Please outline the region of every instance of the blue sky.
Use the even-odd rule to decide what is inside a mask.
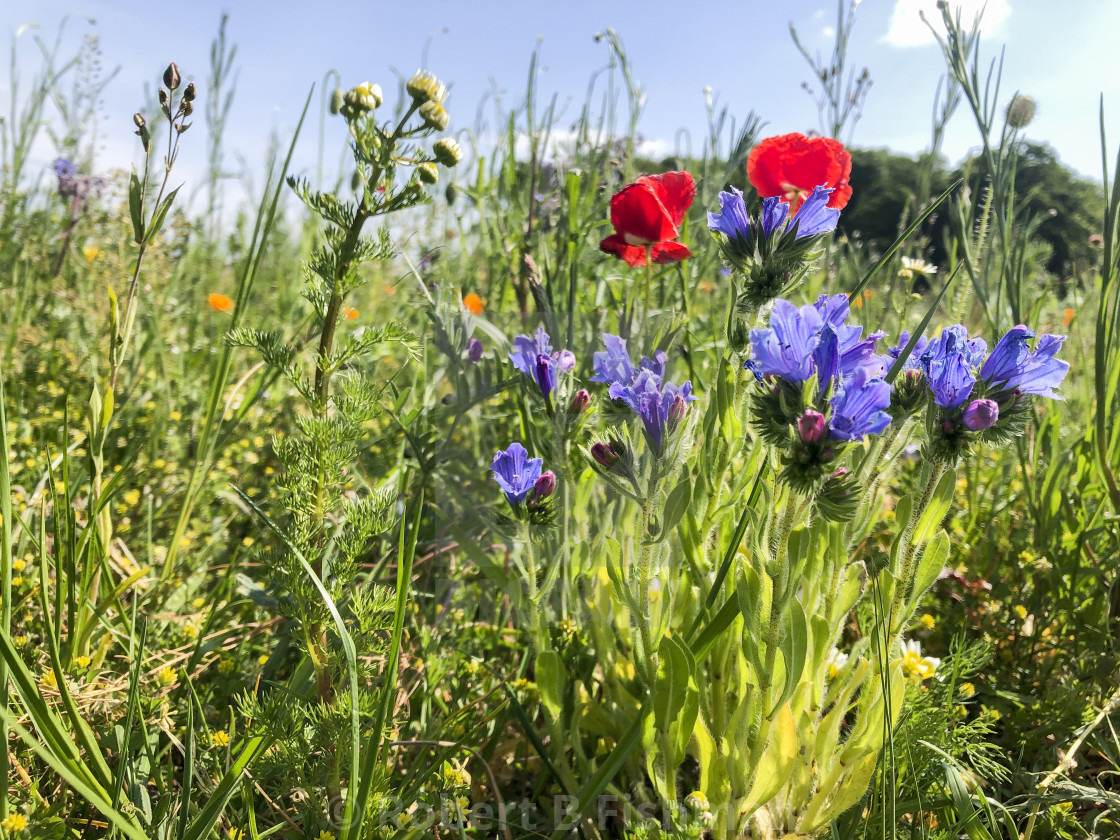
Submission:
[[[23,24],[38,23],[17,40],[17,64],[26,84],[39,62],[33,32],[50,41],[68,13],[66,44],[76,47],[86,33],[99,37],[105,69],[121,68],[105,92],[98,169],[125,167],[139,156],[130,118],[151,91],[168,60],[174,59],[205,97],[210,45],[222,13],[229,12],[229,36],[237,45],[238,86],[226,144],[251,167],[258,164],[273,130],[286,137],[294,126],[307,93],[331,69],[338,70],[346,87],[369,79],[395,91],[394,69],[405,76],[418,68],[428,40],[428,67],[449,83],[452,128],[474,128],[480,108],[493,131],[495,110],[487,97],[497,90],[507,108],[523,101],[529,57],[540,44],[542,101],[556,93],[564,125],[575,120],[593,74],[607,63],[607,47],[592,36],[610,25],[620,34],[647,100],[639,129],[653,155],[672,152],[687,130],[697,151],[705,131],[705,87],[740,120],[752,109],[768,122],[766,134],[816,129],[817,105],[800,87],[810,71],[794,47],[787,28],[792,21],[809,47],[830,53],[837,6],[812,0],[681,3],[592,2],[544,3],[535,0],[444,2],[202,0],[165,5],[129,0],[7,0],[0,8],[0,33],[15,34]],[[1103,92],[1113,150],[1120,142],[1120,54],[1109,39],[1120,29],[1120,3],[1103,0],[1066,0],[1060,13],[1052,0],[988,0],[983,56],[990,60],[1006,44],[1001,105],[1017,90],[1036,98],[1039,113],[1026,136],[1055,146],[1064,161],[1086,175],[1099,177],[1098,101]],[[856,68],[867,66],[874,82],[852,144],[914,154],[928,147],[933,96],[943,67],[939,50],[917,15],[934,0],[865,0],[858,8],[849,56]],[[955,162],[977,145],[979,135],[963,103],[947,133],[944,151]],[[200,171],[205,157],[202,117],[194,133],[186,135],[180,166],[185,175]],[[297,153],[297,167],[312,170],[316,155],[317,120],[312,121]],[[10,110],[8,61],[0,58],[0,114]],[[342,126],[331,124],[328,160],[338,160]],[[49,161],[55,152],[45,137],[36,148],[36,160]],[[967,15],[979,0],[963,0]],[[229,153],[226,164],[237,169],[237,159]]]

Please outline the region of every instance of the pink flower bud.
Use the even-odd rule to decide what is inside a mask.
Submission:
[[[675,422],[680,422],[684,417],[687,412],[687,401],[683,395],[677,394],[674,398],[669,410],[669,419]]]
[[[607,443],[597,442],[590,449],[591,457],[600,465],[609,469],[613,467],[619,461],[620,457]]]
[[[557,482],[556,475],[551,471],[544,471],[537,480],[534,487],[534,499],[539,502],[547,498],[554,492]]]
[[[962,415],[962,421],[964,426],[971,431],[976,432],[985,430],[992,427],[999,420],[999,406],[991,399],[979,399],[971,402],[965,409]]]
[[[570,414],[579,414],[586,410],[590,403],[591,397],[589,393],[586,389],[580,389],[573,397],[570,409]]]
[[[824,414],[808,408],[797,421],[798,431],[801,440],[806,443],[817,443],[824,439],[827,429]]]

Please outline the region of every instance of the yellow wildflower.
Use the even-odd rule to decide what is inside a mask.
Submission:
[[[0,827],[7,835],[13,835],[21,832],[28,827],[28,821],[26,817],[18,813],[13,813],[0,822]]]
[[[211,736],[211,746],[218,748],[223,748],[229,746],[229,737],[228,733],[222,730],[214,732]]]

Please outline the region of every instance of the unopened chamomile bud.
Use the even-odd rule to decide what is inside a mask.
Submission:
[[[439,102],[433,100],[427,102],[419,108],[420,115],[425,121],[426,126],[435,130],[440,131],[445,130],[449,123],[449,117],[446,111]]]
[[[442,104],[447,95],[447,88],[431,72],[419,69],[409,80],[406,85],[406,91],[418,104],[431,101]]]
[[[330,99],[329,106],[330,113],[333,115],[337,115],[341,110],[343,103],[343,93],[341,89],[337,88],[332,92]]]
[[[462,160],[462,153],[458,143],[454,140],[449,138],[442,138],[433,145],[433,153],[438,162],[449,168],[456,166]]]
[[[1014,129],[1023,129],[1032,122],[1036,111],[1036,104],[1034,99],[1025,95],[1016,95],[1007,106],[1006,119],[1009,126]]]
[[[437,184],[439,177],[438,170],[434,163],[427,162],[416,165],[416,174],[421,182],[427,184]]]
[[[181,82],[181,78],[179,70],[175,62],[171,62],[163,74],[164,85],[174,92],[178,88]]]

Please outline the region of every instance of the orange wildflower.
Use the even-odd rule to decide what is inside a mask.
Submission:
[[[484,310],[483,302],[477,294],[472,292],[463,297],[463,304],[472,315],[481,315]]]
[[[1064,310],[1062,321],[1063,326],[1069,327],[1074,319],[1075,315],[1075,310],[1068,308]]]
[[[346,320],[354,320],[359,317],[359,313],[357,309],[352,307],[345,307],[343,311],[343,315]]]
[[[208,297],[209,306],[216,311],[225,312],[229,311],[234,308],[234,301],[226,295],[218,293],[211,293]]]

